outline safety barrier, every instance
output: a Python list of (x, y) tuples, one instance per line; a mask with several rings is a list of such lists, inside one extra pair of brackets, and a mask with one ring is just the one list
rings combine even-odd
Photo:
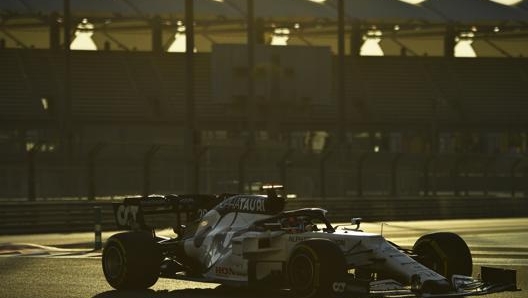
[(34, 202), (21, 201), (17, 202), (0, 202), (0, 234), (48, 233), (55, 232), (70, 232), (93, 231), (96, 221), (97, 207), (101, 212), (101, 220), (100, 222), (102, 230), (106, 230), (115, 228), (113, 217), (113, 213), (110, 201), (40, 201)]
[[(427, 219), (485, 218), (522, 217), (528, 216), (528, 199), (519, 197), (496, 197), (492, 196), (480, 197), (363, 197), (316, 199), (293, 199), (287, 201), (286, 209), (308, 208), (317, 207), (327, 209), (329, 218), (333, 221), (348, 221), (353, 217), (361, 217), (366, 221), (414, 220)], [(0, 234), (14, 234), (93, 231), (97, 232), (116, 230), (111, 204), (113, 200), (79, 201), (62, 201), (36, 201), (0, 202)]]
[(353, 217), (361, 217), (366, 221), (416, 220), (437, 219), (480, 218), (492, 218), (523, 217), (528, 216), (528, 199), (519, 197), (496, 197), (492, 196), (482, 197), (417, 197), (364, 197), (342, 198), (322, 200), (311, 199), (294, 201), (289, 202), (288, 207), (292, 209), (310, 207), (319, 207), (328, 210), (328, 217), (333, 221), (348, 221)]

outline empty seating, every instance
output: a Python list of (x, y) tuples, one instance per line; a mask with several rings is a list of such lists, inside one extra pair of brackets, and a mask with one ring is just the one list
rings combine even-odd
[[(429, 124), (433, 118), (442, 123), (455, 123), (522, 124), (528, 111), (528, 90), (525, 86), (528, 81), (528, 62), (521, 58), (509, 58), (445, 59), (441, 57), (345, 57), (346, 74), (345, 83), (346, 97), (345, 112), (348, 123), (371, 124)], [(72, 117), (75, 121), (174, 122), (184, 123), (186, 112), (186, 64), (185, 55), (181, 53), (156, 54), (147, 52), (71, 51), (70, 71)], [(0, 52), (0, 113), (3, 119), (53, 119), (64, 105), (66, 64), (63, 53), (46, 50), (27, 50), (5, 49)], [(333, 87), (330, 98), (324, 101), (258, 102), (256, 120), (262, 123), (272, 122), (280, 126), (320, 128), (334, 126), (338, 114), (337, 61), (334, 57), (333, 64)], [(211, 53), (197, 53), (194, 59), (196, 120), (215, 127), (223, 123), (227, 129), (235, 123), (246, 120), (246, 107), (244, 102), (237, 106), (232, 104), (213, 100)], [(52, 110), (46, 110), (41, 98), (46, 98)]]
[(41, 98), (34, 96), (31, 91), (31, 82), (21, 62), (20, 51), (4, 49), (0, 51), (0, 118), (5, 119), (34, 119), (35, 116), (44, 115), (41, 102)]

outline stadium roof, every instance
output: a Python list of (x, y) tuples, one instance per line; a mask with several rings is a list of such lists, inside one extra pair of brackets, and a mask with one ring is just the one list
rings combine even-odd
[[(70, 0), (71, 13), (76, 16), (85, 17), (147, 17), (157, 15), (168, 18), (171, 17), (179, 17), (183, 18), (185, 9), (185, 0)], [(0, 3), (0, 9), (4, 14), (21, 16), (26, 15), (46, 15), (55, 12), (62, 14), (64, 0), (2, 0)], [(219, 18), (229, 19), (230, 18), (240, 18), (241, 14), (230, 6), (218, 1), (208, 0), (194, 0), (195, 4), (195, 14), (202, 19)]]
[[(528, 22), (528, 1), (525, 0), (515, 6), (509, 6), (496, 3), (489, 0), (427, 0), (419, 4), (411, 4), (398, 0), (344, 0), (346, 13), (349, 20), (357, 20), (365, 22), (411, 22), (415, 21), (471, 23), (480, 22)], [(184, 17), (184, 0), (70, 0), (72, 14), (82, 17), (129, 17), (161, 15), (166, 18)], [(255, 0), (255, 16), (268, 20), (281, 20), (298, 21), (318, 19), (326, 19), (333, 20), (337, 18), (335, 9), (337, 0), (329, 0), (319, 3), (308, 0)], [(196, 20), (213, 19), (244, 19), (245, 13), (246, 0), (194, 0)], [(55, 12), (61, 14), (63, 10), (63, 0), (1, 0), (0, 5), (0, 13), (5, 16), (46, 15)]]
[(515, 6), (517, 7), (525, 10), (528, 11), (528, 0), (525, 0), (520, 2)]
[[(255, 16), (264, 20), (287, 21), (306, 21), (330, 19), (336, 19), (336, 12), (331, 8), (325, 4), (304, 0), (254, 0), (254, 8)], [(245, 17), (247, 10), (247, 0), (223, 0), (224, 3), (240, 10)]]
[(524, 22), (528, 21), (528, 12), (516, 7), (509, 6), (496, 3), (496, 2), (484, 0), (427, 0), (422, 3), (422, 5), (436, 12), (444, 17), (446, 21), (451, 22), (476, 24), (506, 22)]
[[(442, 55), (446, 24), (453, 24), (457, 32), (474, 31), (474, 44), (482, 56), (528, 56), (528, 0), (510, 6), (487, 0), (426, 0), (418, 4), (411, 4), (402, 0), (344, 0), (347, 39), (350, 35), (350, 24), (359, 23), (362, 30), (379, 29), (383, 32), (382, 44), (387, 55), (397, 55), (404, 46), (416, 55)], [(176, 33), (184, 18), (185, 0), (69, 0), (74, 22), (78, 23), (84, 18), (94, 25), (93, 38), (100, 49), (105, 42), (110, 41), (113, 48), (148, 51), (151, 47), (152, 24), (149, 20), (158, 14), (162, 19), (163, 35), (162, 39), (165, 47), (173, 41)], [(329, 46), (335, 51), (337, 47), (337, 0), (254, 0), (255, 16), (263, 20), (267, 36), (276, 28), (286, 27), (291, 29), (288, 44), (320, 45)], [(58, 13), (58, 23), (63, 12), (63, 0), (0, 0), (0, 39), (9, 47), (45, 48), (49, 46), (50, 16), (54, 13)], [(213, 43), (246, 43), (247, 0), (194, 0), (196, 44), (200, 51), (209, 51)]]
[[(424, 8), (420, 5), (415, 5), (397, 0), (345, 0), (345, 12), (349, 20), (373, 23), (399, 23), (404, 22), (408, 23), (417, 21), (422, 22), (428, 22), (437, 23), (445, 21), (441, 16), (430, 10)], [(337, 7), (337, 0), (328, 0), (327, 3), (333, 7)]]

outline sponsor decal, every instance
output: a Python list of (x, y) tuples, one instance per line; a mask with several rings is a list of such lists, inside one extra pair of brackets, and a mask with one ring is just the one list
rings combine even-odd
[(232, 268), (226, 267), (222, 267), (219, 266), (215, 267), (215, 273), (221, 275), (232, 275), (234, 274), (234, 270)]
[(265, 197), (253, 197), (235, 196), (237, 197), (232, 197), (225, 200), (220, 204), (220, 208), (234, 211), (264, 213), (266, 212)]
[(240, 276), (242, 275), (234, 270), (233, 268), (229, 267), (220, 266), (216, 266), (215, 269), (215, 274), (220, 275)]
[(336, 293), (343, 293), (345, 292), (346, 284), (345, 282), (334, 282), (332, 286), (332, 290)]
[(139, 206), (131, 205), (120, 205), (117, 209), (116, 214), (116, 218), (119, 225), (124, 226), (128, 225), (130, 221), (135, 222), (137, 221), (137, 217), (139, 209)]

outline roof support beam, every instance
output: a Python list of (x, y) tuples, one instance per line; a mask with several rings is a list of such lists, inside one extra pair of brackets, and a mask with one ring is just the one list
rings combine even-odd
[(186, 190), (195, 193), (199, 193), (199, 173), (198, 169), (199, 165), (199, 135), (196, 130), (195, 107), (195, 92), (194, 63), (194, 0), (185, 0), (185, 29), (186, 43), (185, 62), (185, 108), (184, 139), (186, 166)]
[(511, 54), (502, 48), (498, 46), (498, 45), (487, 38), (484, 38), (483, 40), (495, 49), (507, 57), (512, 58), (510, 57), (514, 57)]
[(350, 55), (353, 57), (359, 57), (360, 55), (360, 50), (363, 43), (362, 39), (363, 35), (361, 29), (361, 25), (358, 21), (354, 21), (352, 24), (351, 34), (350, 39)]
[(58, 22), (59, 17), (58, 13), (54, 12), (55, 13), (52, 13), (49, 19), (49, 46), (51, 50), (58, 51), (60, 48), (60, 25), (59, 20)]
[(162, 22), (161, 18), (158, 14), (157, 16), (153, 17), (150, 22), (151, 23), (152, 52), (157, 53), (159, 53), (158, 54), (163, 52), (162, 39)]
[(338, 106), (337, 104), (338, 112), (338, 121), (337, 126), (338, 142), (341, 146), (345, 142), (346, 126), (346, 105), (345, 82), (345, 36), (345, 21), (344, 4), (344, 0), (338, 0), (337, 8), (338, 14), (338, 69), (337, 86)]
[(449, 58), (453, 58), (454, 56), (454, 50), (456, 43), (455, 39), (456, 37), (456, 31), (454, 27), (454, 25), (450, 24), (446, 26), (446, 28), (444, 36), (444, 57)]
[(23, 42), (14, 35), (9, 32), (9, 31), (5, 29), (0, 27), (0, 31), (6, 35), (6, 36), (12, 40), (19, 46), (25, 49), (26, 49), (30, 48)]
[(256, 126), (255, 122), (256, 114), (255, 85), (255, 54), (256, 32), (254, 0), (247, 0), (247, 56), (248, 70), (247, 91), (248, 89), (246, 107), (247, 111), (246, 115), (248, 131), (248, 143), (251, 144), (254, 142), (254, 137)]
[(66, 154), (64, 155), (68, 160), (73, 153), (72, 143), (73, 139), (72, 124), (71, 119), (72, 121), (71, 113), (72, 109), (71, 64), (71, 52), (70, 48), (71, 42), (71, 30), (72, 22), (70, 0), (63, 0), (64, 32), (64, 49), (63, 47), (64, 55), (64, 75), (63, 79), (64, 85), (63, 107), (61, 121), (61, 128), (62, 144)]

